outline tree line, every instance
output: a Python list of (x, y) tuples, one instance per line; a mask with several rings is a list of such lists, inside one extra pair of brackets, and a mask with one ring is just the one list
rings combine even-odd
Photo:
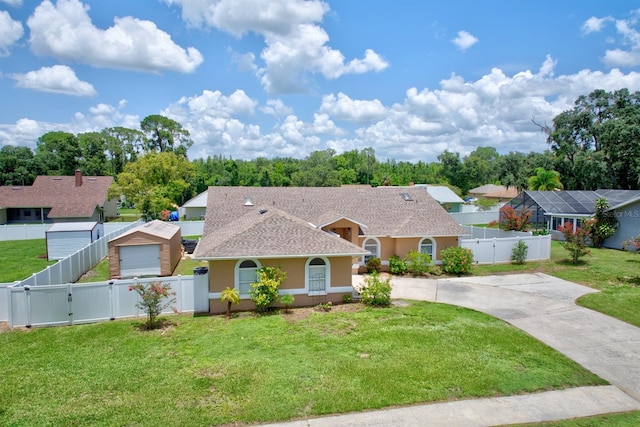
[(594, 190), (599, 188), (638, 189), (640, 176), (640, 92), (630, 93), (626, 88), (613, 92), (597, 90), (576, 100), (573, 108), (555, 116), (552, 126), (535, 122), (547, 135), (548, 149), (541, 153), (510, 152), (501, 156), (494, 147), (479, 147), (467, 156), (444, 150), (435, 162), (378, 160), (372, 147), (338, 153), (331, 149), (314, 151), (302, 159), (283, 157), (244, 160), (218, 155), (188, 161), (187, 150), (193, 143), (188, 130), (174, 120), (158, 115), (147, 116), (140, 123), (140, 129), (117, 127), (76, 135), (65, 132), (49, 132), (38, 138), (34, 152), (29, 147), (5, 146), (0, 149), (0, 185), (30, 185), (37, 175), (71, 175), (78, 169), (90, 176), (109, 175), (114, 177), (117, 183), (112, 192), (122, 194), (144, 211), (157, 212), (159, 208), (182, 203), (211, 186), (332, 186), (366, 184), (374, 186), (422, 183), (448, 185), (463, 197), (471, 188), (490, 183), (525, 189), (532, 183), (551, 179), (560, 183), (554, 187), (569, 190)]

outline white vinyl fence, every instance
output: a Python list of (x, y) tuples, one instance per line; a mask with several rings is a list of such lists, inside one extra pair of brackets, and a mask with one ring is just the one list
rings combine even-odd
[[(0, 225), (0, 241), (17, 240), (23, 240), (42, 239), (46, 238), (46, 230), (53, 224), (11, 224)], [(203, 235), (204, 221), (188, 221), (180, 222), (174, 222), (181, 227), (183, 236), (188, 236)], [(105, 235), (132, 224), (139, 225), (140, 222), (131, 223), (123, 222), (105, 222), (103, 225)]]
[(499, 210), (492, 210), (490, 211), (466, 212), (448, 213), (460, 224), (487, 224), (493, 221), (499, 221)]
[(462, 228), (473, 238), (478, 238), (482, 239), (491, 238), (521, 237), (527, 237), (532, 236), (532, 232), (507, 231), (495, 228), (477, 227), (471, 226), (467, 226), (463, 225)]
[[(0, 315), (5, 308), (7, 313), (6, 319), (0, 316), (0, 320), (8, 321), (10, 326), (50, 326), (100, 322), (120, 318), (146, 316), (146, 312), (137, 308), (136, 304), (140, 298), (137, 292), (129, 290), (129, 286), (135, 283), (146, 283), (157, 281), (170, 284), (172, 290), (176, 292), (176, 302), (174, 306), (178, 312), (209, 312), (208, 291), (208, 275), (200, 275), (124, 280), (116, 280), (107, 282), (51, 285), (34, 287), (26, 286), (22, 287), (13, 285), (0, 290), (8, 293), (7, 304), (4, 308), (0, 297)], [(169, 308), (164, 313), (172, 313), (173, 309)]]
[(118, 236), (128, 230), (136, 226), (140, 225), (140, 221), (133, 223), (120, 223), (120, 228), (107, 234), (105, 229), (105, 236), (95, 241), (86, 247), (65, 258), (24, 280), (17, 286), (36, 286), (62, 284), (75, 282), (84, 274), (99, 263), (108, 253), (108, 241)]
[(507, 263), (511, 261), (512, 250), (518, 241), (524, 241), (528, 248), (526, 261), (545, 260), (549, 260), (551, 253), (551, 235), (543, 235), (545, 236), (513, 237), (504, 238), (470, 239), (462, 239), (458, 242), (460, 247), (468, 248), (472, 250), (474, 257), (474, 263), (479, 264), (486, 264)]

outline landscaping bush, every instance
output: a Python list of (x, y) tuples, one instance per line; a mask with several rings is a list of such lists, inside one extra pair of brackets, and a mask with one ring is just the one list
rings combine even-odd
[[(165, 309), (176, 303), (176, 292), (172, 291), (171, 287), (168, 283), (156, 282), (151, 282), (147, 284), (136, 283), (128, 287), (129, 291), (133, 291), (137, 292), (141, 299), (135, 306), (147, 313), (147, 320), (144, 326), (148, 329), (153, 329), (159, 326), (157, 318), (162, 312)], [(172, 307), (173, 312), (177, 312), (176, 308)]]
[(377, 273), (381, 271), (381, 262), (380, 258), (376, 257), (371, 257), (367, 260), (365, 265), (368, 273)]
[(390, 305), (391, 299), (391, 284), (389, 278), (382, 280), (377, 273), (374, 273), (365, 279), (365, 283), (360, 293), (361, 300), (364, 304), (372, 306), (386, 306)]
[(559, 243), (570, 253), (572, 262), (573, 264), (577, 264), (580, 258), (590, 253), (590, 251), (587, 247), (588, 229), (577, 227), (575, 231), (573, 229), (573, 223), (568, 222), (558, 228), (558, 229), (563, 235), (565, 240)]
[(294, 303), (295, 299), (293, 295), (291, 294), (284, 294), (279, 297), (280, 304), (281, 303), (285, 305), (285, 313), (289, 313), (289, 307)]
[(432, 266), (432, 262), (431, 257), (427, 254), (414, 250), (407, 253), (407, 261), (408, 271), (412, 273), (415, 276), (422, 276), (430, 271)]
[(257, 270), (258, 281), (251, 284), (251, 289), (249, 292), (250, 297), (256, 306), (256, 311), (259, 313), (265, 312), (273, 302), (277, 301), (278, 297), (278, 290), (280, 285), (286, 278), (286, 272), (284, 272), (280, 269), (275, 267), (263, 267)]
[(524, 208), (518, 212), (512, 207), (507, 205), (500, 209), (500, 220), (504, 230), (511, 231), (527, 231), (530, 224), (530, 219), (533, 213), (528, 209)]
[(640, 234), (633, 239), (630, 239), (623, 242), (622, 247), (623, 249), (628, 250), (633, 250), (640, 254)]
[(408, 266), (406, 260), (396, 255), (394, 255), (389, 258), (389, 269), (392, 274), (396, 275), (400, 275), (405, 274), (408, 270)]
[(523, 240), (519, 240), (512, 250), (511, 259), (515, 264), (523, 264), (525, 263), (528, 251), (528, 247)]
[(471, 250), (467, 248), (457, 247), (451, 247), (442, 250), (441, 254), (443, 271), (448, 274), (467, 274), (471, 273), (473, 261), (473, 254)]
[(231, 314), (231, 308), (232, 304), (239, 304), (240, 300), (240, 296), (238, 291), (234, 288), (226, 287), (221, 293), (221, 302), (227, 302), (227, 309), (226, 316), (229, 318)]

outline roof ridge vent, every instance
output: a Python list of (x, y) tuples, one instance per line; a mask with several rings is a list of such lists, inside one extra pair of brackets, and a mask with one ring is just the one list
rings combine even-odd
[(413, 199), (411, 195), (409, 193), (405, 192), (401, 192), (400, 195), (404, 201), (413, 201)]

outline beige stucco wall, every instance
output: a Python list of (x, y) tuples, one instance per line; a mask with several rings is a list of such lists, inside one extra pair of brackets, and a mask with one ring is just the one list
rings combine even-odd
[[(305, 289), (305, 268), (308, 258), (293, 258), (289, 259), (257, 259), (262, 266), (278, 267), (287, 273), (287, 278), (280, 286), (280, 290), (296, 290)], [(219, 293), (227, 287), (233, 288), (235, 284), (235, 268), (238, 260), (215, 260), (209, 262), (209, 288), (211, 293)], [(352, 263), (350, 257), (328, 257), (330, 268), (330, 288), (351, 287), (352, 278)], [(336, 303), (342, 302), (343, 293), (330, 293), (322, 296), (311, 296), (304, 294), (295, 294), (294, 306), (310, 306), (329, 301)], [(218, 299), (210, 299), (210, 313), (221, 313), (226, 312), (226, 304), (221, 303)], [(232, 307), (232, 311), (241, 311), (252, 310), (256, 307), (251, 300), (242, 300), (240, 304)], [(346, 293), (351, 294), (351, 290)]]

